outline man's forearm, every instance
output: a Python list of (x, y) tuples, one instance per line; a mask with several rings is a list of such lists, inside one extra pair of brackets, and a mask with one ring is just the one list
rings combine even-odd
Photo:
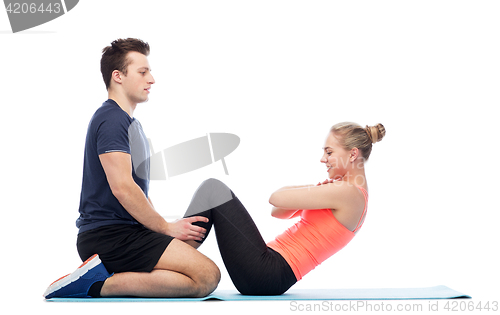
[(120, 203), (127, 211), (127, 212), (139, 222), (149, 229), (158, 233), (167, 234), (169, 224), (154, 208), (151, 203), (137, 184), (131, 183), (114, 192), (113, 193)]

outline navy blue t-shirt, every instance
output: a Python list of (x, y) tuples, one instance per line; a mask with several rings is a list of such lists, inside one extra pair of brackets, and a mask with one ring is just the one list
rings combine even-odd
[(129, 214), (112, 193), (103, 168), (99, 159), (99, 155), (111, 152), (122, 152), (131, 154), (132, 162), (132, 175), (135, 182), (140, 186), (146, 197), (148, 196), (149, 182), (149, 145), (146, 137), (138, 120), (129, 116), (114, 100), (108, 99), (93, 115), (88, 127), (85, 145), (83, 175), (79, 210), (80, 216), (75, 223), (79, 229), (79, 233), (107, 225), (118, 224), (139, 224), (136, 220)]

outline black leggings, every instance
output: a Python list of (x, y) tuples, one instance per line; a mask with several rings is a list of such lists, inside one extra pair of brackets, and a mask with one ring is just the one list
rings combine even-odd
[(186, 213), (185, 217), (197, 215), (209, 218), (209, 223), (199, 222), (194, 223), (207, 230), (206, 237), (213, 226), (214, 227), (219, 248), (223, 261), (234, 285), (241, 294), (248, 295), (279, 295), (287, 291), (297, 280), (292, 270), (284, 258), (278, 253), (267, 246), (254, 222), (245, 208), (231, 190), (223, 183), (214, 179), (208, 179), (202, 183), (195, 193)]

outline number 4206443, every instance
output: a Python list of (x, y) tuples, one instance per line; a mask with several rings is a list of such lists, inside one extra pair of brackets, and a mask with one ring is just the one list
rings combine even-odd
[(498, 301), (489, 301), (485, 302), (477, 301), (448, 301), (443, 308), (447, 311), (498, 311)]
[(42, 13), (46, 13), (50, 14), (53, 13), (57, 14), (61, 12), (62, 8), (61, 7), (61, 3), (56, 2), (54, 3), (49, 2), (48, 4), (43, 3), (39, 4), (35, 3), (8, 3), (6, 10), (9, 13), (17, 14)]

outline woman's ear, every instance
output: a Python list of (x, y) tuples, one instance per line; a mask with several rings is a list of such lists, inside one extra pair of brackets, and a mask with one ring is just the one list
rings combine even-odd
[(352, 162), (356, 161), (356, 160), (359, 156), (359, 149), (355, 147), (356, 148), (351, 149), (350, 154), (350, 162)]

